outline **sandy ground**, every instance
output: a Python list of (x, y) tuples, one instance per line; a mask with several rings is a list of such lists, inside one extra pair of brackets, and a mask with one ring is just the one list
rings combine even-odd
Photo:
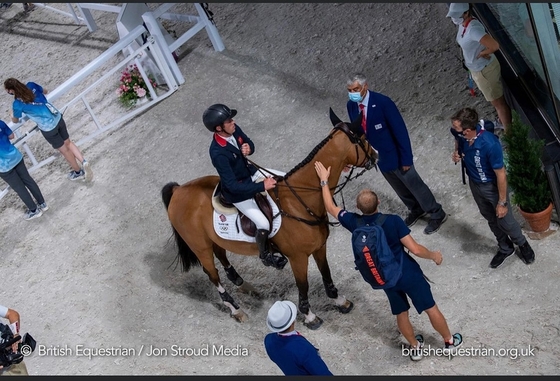
[[(174, 264), (176, 252), (171, 238), (171, 229), (159, 191), (169, 181), (183, 182), (215, 172), (207, 155), (211, 136), (201, 123), (202, 112), (211, 103), (225, 103), (239, 111), (237, 122), (258, 146), (253, 159), (262, 166), (288, 171), (301, 161), (330, 132), (329, 106), (346, 120), (346, 76), (360, 70), (370, 79), (370, 87), (391, 97), (399, 106), (410, 132), (417, 169), (450, 216), (438, 234), (422, 235), (426, 221), (420, 221), (411, 230), (418, 242), (444, 253), (443, 265), (420, 261), (425, 273), (433, 282), (432, 291), (453, 332), (462, 332), (466, 348), (495, 351), (495, 356), (428, 357), (417, 363), (401, 355), (401, 338), (383, 292), (371, 290), (354, 271), (348, 233), (341, 227), (333, 228), (328, 243), (328, 256), (336, 287), (356, 304), (350, 315), (339, 315), (326, 296), (314, 261), (310, 265), (310, 301), (313, 311), (325, 320), (320, 330), (312, 331), (299, 324), (300, 331), (319, 348), (334, 375), (440, 375), (557, 374), (560, 354), (558, 234), (531, 243), (536, 253), (536, 263), (527, 266), (514, 256), (496, 271), (488, 267), (497, 245), (450, 156), (453, 143), (448, 118), (458, 107), (471, 106), (493, 119), (493, 108), (480, 96), (470, 97), (454, 40), (455, 28), (446, 17), (446, 4), (210, 4), (226, 50), (215, 53), (206, 34), (202, 31), (180, 48), (180, 66), (186, 81), (177, 92), (141, 115), (81, 146), (95, 173), (93, 184), (69, 182), (65, 177), (69, 167), (62, 157), (32, 173), (51, 208), (39, 220), (23, 221), (24, 205), (12, 191), (0, 201), (2, 278), (0, 302), (21, 312), (23, 332), (30, 332), (50, 353), (37, 351), (25, 361), (32, 375), (281, 375), (279, 369), (267, 358), (262, 342), (267, 330), (264, 322), (268, 309), (277, 298), (297, 301), (297, 291), (289, 265), (282, 272), (262, 266), (257, 258), (228, 254), (231, 261), (243, 277), (262, 293), (260, 298), (239, 292), (227, 279), (223, 283), (250, 316), (246, 323), (235, 323), (200, 267), (184, 274)], [(40, 8), (25, 15), (19, 3), (0, 13), (0, 33), (3, 47), (2, 76), (35, 81), (52, 90), (117, 41), (116, 14), (92, 11), (100, 29), (92, 33), (62, 15)], [(360, 188), (371, 187), (380, 194), (382, 212), (405, 215), (405, 208), (379, 172), (371, 171), (345, 188), (346, 206), (353, 211), (354, 198)], [(123, 113), (114, 95), (117, 79), (101, 86), (93, 104), (105, 110), (100, 116), (105, 123)], [(74, 141), (96, 128), (79, 107), (64, 114)], [(412, 323), (432, 347), (439, 347), (441, 341), (425, 316), (411, 313)], [(54, 152), (39, 134), (28, 142), (41, 160)], [(1, 97), (0, 118), (9, 120), (11, 97)], [(191, 26), (183, 23), (165, 23), (179, 35)], [(194, 14), (194, 6), (178, 4), (171, 11)], [(88, 357), (102, 348), (114, 349), (118, 353)], [(230, 354), (212, 352), (221, 347), (232, 349)]]

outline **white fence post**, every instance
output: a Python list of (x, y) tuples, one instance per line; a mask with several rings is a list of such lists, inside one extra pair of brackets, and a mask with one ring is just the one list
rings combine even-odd
[[(84, 103), (88, 112), (97, 126), (97, 130), (75, 143), (79, 145), (135, 116), (169, 96), (178, 89), (178, 85), (164, 59), (161, 47), (156, 39), (150, 36), (147, 42), (134, 51), (130, 56), (126, 57), (110, 70), (106, 72), (68, 103), (58, 109), (63, 110), (80, 101)], [(116, 119), (112, 119), (110, 124), (102, 126), (94, 111), (86, 100), (86, 95), (92, 91), (94, 87), (105, 81), (112, 75), (132, 61), (136, 63), (149, 90), (152, 100), (141, 106), (137, 107)], [(63, 83), (47, 94), (47, 99), (51, 102), (59, 98), (84, 80), (129, 45), (146, 30), (143, 26), (139, 25), (127, 35)], [(28, 168), (30, 173), (43, 166), (53, 161), (57, 157), (53, 155), (42, 161), (38, 162), (26, 141), (38, 132), (34, 129), (24, 135), (18, 129), (29, 117), (24, 116), (21, 123), (15, 124), (11, 122), (8, 124), (19, 140), (13, 145), (17, 147), (21, 146), (31, 160), (32, 166)], [(168, 90), (162, 94), (157, 94), (148, 78), (139, 58), (142, 54), (147, 54), (147, 49), (150, 49), (156, 64), (166, 80)], [(9, 186), (0, 191), (0, 199), (8, 192)]]

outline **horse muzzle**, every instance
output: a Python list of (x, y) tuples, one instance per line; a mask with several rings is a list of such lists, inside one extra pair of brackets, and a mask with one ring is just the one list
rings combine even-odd
[(371, 168), (377, 167), (376, 160), (374, 160), (371, 158), (369, 158), (366, 162), (364, 166), (365, 169), (368, 170), (373, 169)]

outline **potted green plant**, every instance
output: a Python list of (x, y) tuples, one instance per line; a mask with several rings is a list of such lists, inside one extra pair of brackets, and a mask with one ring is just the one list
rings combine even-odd
[(521, 214), (534, 232), (543, 232), (549, 229), (553, 205), (551, 199), (551, 194), (548, 181), (541, 160), (544, 148), (544, 141), (529, 138), (530, 127), (521, 121), (520, 116), (516, 111), (512, 111), (512, 124), (503, 138), (506, 144), (507, 163), (506, 167), (508, 184), (513, 191), (512, 203), (518, 206)]

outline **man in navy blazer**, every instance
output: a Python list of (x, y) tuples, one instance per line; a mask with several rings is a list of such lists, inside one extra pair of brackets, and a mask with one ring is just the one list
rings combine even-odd
[(431, 191), (414, 168), (411, 144), (408, 132), (404, 121), (395, 103), (388, 96), (368, 90), (367, 77), (358, 73), (349, 78), (347, 82), (348, 97), (347, 108), (349, 117), (352, 121), (362, 113), (362, 127), (366, 132), (366, 137), (369, 142), (378, 152), (379, 157), (378, 166), (382, 174), (409, 210), (409, 213), (405, 220), (406, 225), (410, 227), (426, 214), (430, 214), (430, 220), (424, 231), (425, 235), (435, 233), (447, 219), (447, 215), (435, 198)]
[(214, 133), (209, 151), (212, 163), (218, 172), (220, 178), (222, 194), (226, 201), (231, 203), (242, 213), (254, 222), (257, 228), (256, 237), (256, 242), (259, 249), (259, 256), (265, 266), (272, 266), (281, 270), (287, 263), (287, 257), (274, 255), (268, 250), (268, 238), (270, 231), (269, 221), (259, 208), (254, 198), (257, 193), (274, 188), (277, 181), (272, 177), (266, 177), (260, 182), (254, 182), (260, 176), (256, 168), (247, 161), (245, 157), (254, 153), (255, 147), (251, 140), (234, 121), (233, 117), (237, 114), (237, 110), (228, 107), (222, 104), (213, 104), (203, 113), (203, 122), (207, 129)]

